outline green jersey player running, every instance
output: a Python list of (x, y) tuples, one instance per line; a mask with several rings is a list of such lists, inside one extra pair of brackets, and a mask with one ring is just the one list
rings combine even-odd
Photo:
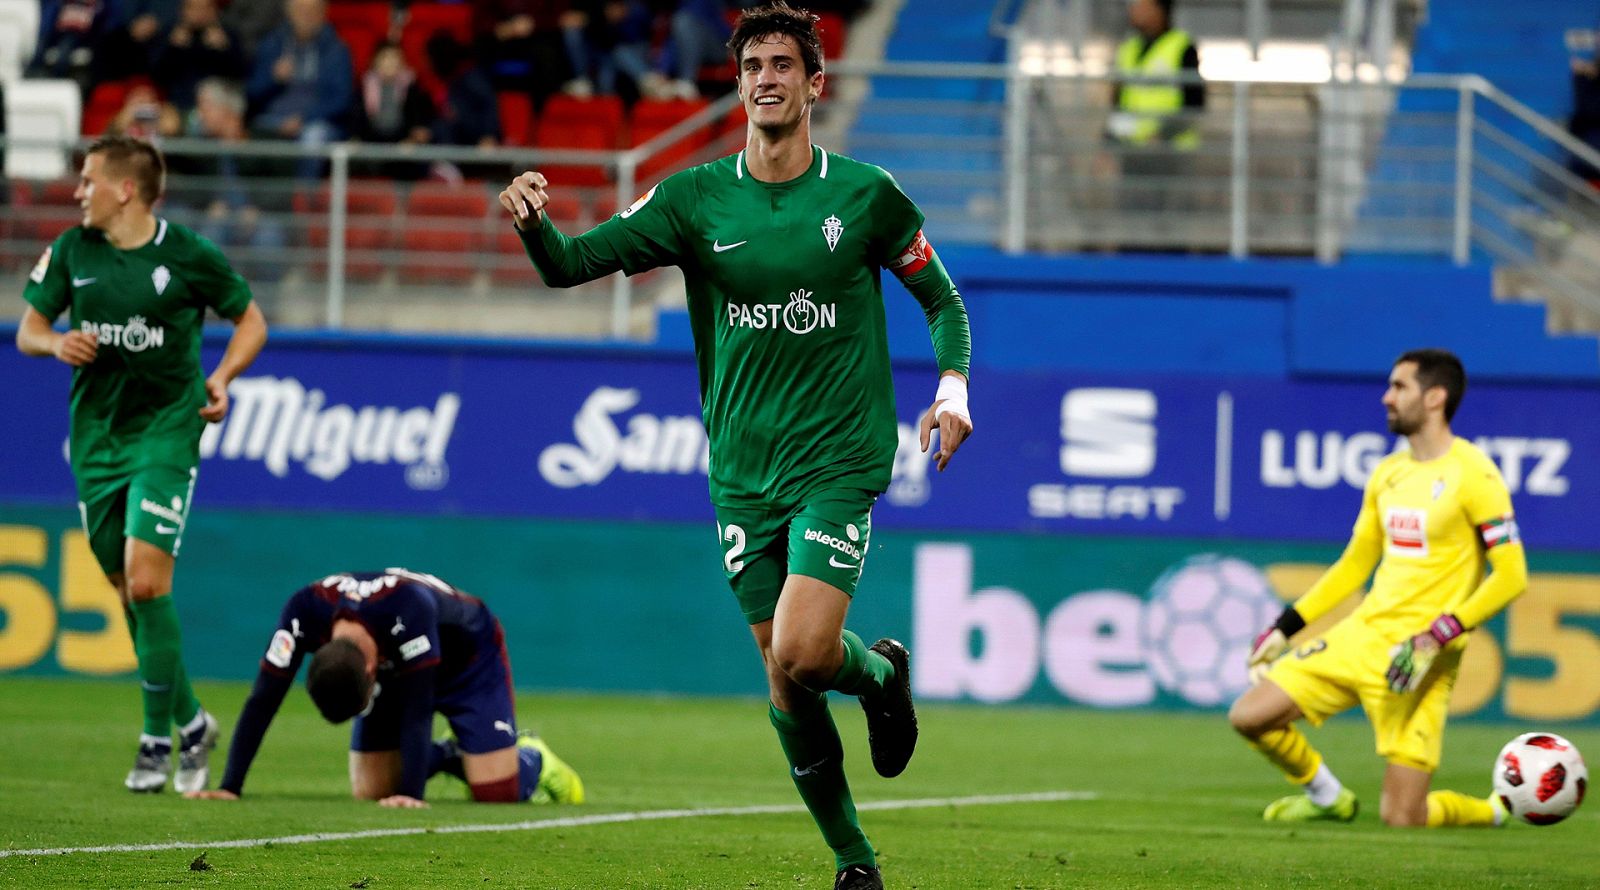
[[(64, 232), (44, 251), (23, 290), (27, 306), (17, 334), (17, 348), (29, 356), (52, 356), (73, 367), (69, 453), (85, 532), (95, 557), (122, 600), (143, 690), (144, 723), (135, 764), (124, 782), (134, 792), (160, 791), (171, 773), (172, 729), (179, 728), (179, 763), (173, 782), (181, 793), (206, 787), (209, 755), (217, 740), (218, 722), (199, 705), (182, 662), (179, 621), (171, 594), (175, 561), (183, 537), (197, 475), (199, 438), (206, 422), (221, 422), (228, 409), (227, 385), (253, 361), (266, 339), (266, 325), (249, 289), (211, 242), (152, 213), (164, 187), (165, 160), (149, 143), (126, 137), (105, 137), (88, 146), (75, 196), (83, 208), (83, 224)], [(235, 324), (224, 357), (209, 377), (200, 376), (201, 327), (208, 307)], [(70, 328), (63, 334), (52, 329), (53, 321), (67, 310)]]
[(770, 691), (769, 714), (800, 794), (836, 857), (838, 888), (882, 888), (873, 849), (860, 827), (843, 768), (841, 741), (826, 704), (829, 689), (857, 696), (866, 710), (873, 765), (884, 777), (900, 774), (911, 757), (917, 733), (906, 648), (889, 638), (867, 646), (843, 625), (869, 549), (872, 502), (888, 485), (898, 440), (880, 275), (882, 267), (897, 274), (924, 308), (940, 369), (937, 396), (920, 423), (923, 450), (937, 429), (941, 472), (972, 429), (965, 392), (971, 342), (966, 312), (951, 280), (921, 233), (924, 217), (884, 170), (815, 148), (810, 141), (810, 114), (825, 84), (815, 16), (780, 3), (744, 11), (729, 42), (750, 127), (742, 153), (672, 175), (613, 218), (575, 238), (561, 233), (544, 217), (549, 182), (537, 171), (521, 174), (499, 195), (545, 282), (566, 287), (609, 274), (677, 264), (684, 273), (711, 456), (709, 484), (723, 550), (723, 568), (762, 654)]

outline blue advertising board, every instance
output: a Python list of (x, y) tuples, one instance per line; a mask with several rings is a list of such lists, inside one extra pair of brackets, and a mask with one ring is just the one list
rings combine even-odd
[[(708, 458), (692, 356), (668, 353), (558, 350), (380, 340), (352, 344), (289, 337), (273, 343), (247, 375), (233, 383), (231, 415), (206, 431), (198, 498), (207, 507), (689, 522), (712, 521), (704, 477)], [(1398, 443), (1384, 428), (1381, 377), (1357, 381), (983, 371), (972, 382), (976, 434), (942, 475), (917, 447), (916, 420), (935, 388), (932, 365), (897, 366), (901, 443), (892, 484), (875, 516), (885, 527), (1337, 541), (1346, 536), (1371, 466)], [(1600, 530), (1587, 509), (1600, 498), (1600, 390), (1590, 387), (1473, 385), (1455, 422), (1456, 433), (1478, 442), (1501, 466), (1530, 548), (1600, 551)], [(5, 417), (5, 460), (0, 463), (0, 503), (70, 504), (74, 494), (65, 462), (68, 370), (57, 362), (27, 358), (0, 349), (0, 416)], [(213, 365), (220, 351), (208, 344), (205, 362)]]

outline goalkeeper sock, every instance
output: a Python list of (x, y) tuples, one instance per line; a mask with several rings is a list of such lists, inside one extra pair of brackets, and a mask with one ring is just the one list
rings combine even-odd
[(894, 667), (883, 655), (868, 648), (859, 636), (847, 629), (841, 634), (844, 651), (843, 661), (829, 688), (853, 696), (873, 695), (881, 693), (886, 683), (894, 677)]
[(1499, 824), (1498, 815), (1493, 805), (1487, 799), (1472, 797), (1455, 791), (1443, 790), (1429, 793), (1427, 797), (1427, 827), (1464, 826), (1494, 826)]
[(1315, 805), (1327, 807), (1335, 803), (1343, 787), (1339, 779), (1322, 762), (1309, 782), (1304, 783), (1307, 795)]
[(803, 801), (826, 841), (835, 854), (838, 869), (853, 865), (876, 866), (874, 851), (860, 827), (855, 807), (843, 769), (843, 749), (837, 729), (827, 707), (825, 693), (800, 702), (794, 713), (785, 713), (769, 703), (769, 717), (790, 766), (791, 777)]
[[(1268, 731), (1253, 739), (1247, 739), (1250, 745), (1261, 753), (1285, 774), (1289, 781), (1305, 786), (1317, 779), (1319, 773), (1325, 769), (1321, 755), (1311, 746), (1306, 736), (1292, 724), (1280, 729)], [(1335, 785), (1329, 801), (1336, 796), (1339, 788), (1337, 779), (1329, 772), (1328, 777)]]
[(144, 734), (156, 737), (170, 737), (173, 718), (174, 694), (181, 669), (181, 635), (176, 608), (171, 595), (161, 595), (148, 600), (135, 601), (132, 605), (136, 628), (135, 645), (144, 706)]

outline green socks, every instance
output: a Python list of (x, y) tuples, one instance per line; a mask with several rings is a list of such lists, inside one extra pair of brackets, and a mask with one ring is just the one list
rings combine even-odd
[(182, 664), (180, 628), (175, 603), (169, 594), (150, 599), (132, 602), (131, 609), (134, 638), (144, 704), (144, 734), (165, 739), (170, 737), (175, 715), (184, 723), (192, 720), (198, 707)]
[(830, 688), (852, 696), (873, 695), (881, 692), (885, 685), (894, 675), (893, 665), (882, 655), (869, 649), (857, 634), (845, 629), (842, 633), (844, 657), (840, 668), (833, 680)]
[(839, 735), (828, 708), (826, 694), (817, 694), (793, 714), (782, 712), (769, 703), (769, 716), (790, 766), (791, 778), (824, 838), (835, 854), (838, 868), (854, 865), (875, 866), (874, 851), (860, 827), (843, 768), (843, 750)]

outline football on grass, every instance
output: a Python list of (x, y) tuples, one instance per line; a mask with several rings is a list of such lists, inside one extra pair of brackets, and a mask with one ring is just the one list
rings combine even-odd
[(1494, 792), (1511, 815), (1533, 825), (1549, 825), (1563, 820), (1581, 804), (1586, 792), (1587, 772), (1583, 759), (1575, 746), (1563, 737), (1548, 732), (1532, 732), (1518, 736), (1503, 747), (1495, 762), (1493, 781)]

